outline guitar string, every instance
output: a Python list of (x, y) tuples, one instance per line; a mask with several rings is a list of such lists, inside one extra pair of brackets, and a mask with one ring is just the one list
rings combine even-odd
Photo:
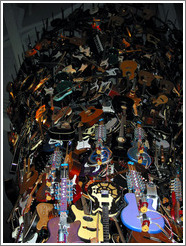
[(173, 236), (171, 236), (171, 240), (170, 238), (167, 234), (166, 232), (158, 223), (152, 222), (152, 224), (154, 224), (160, 228), (164, 233), (169, 240), (170, 240), (174, 243), (178, 243), (173, 239)]
[[(171, 239), (173, 236), (172, 228), (167, 218), (162, 214), (157, 211), (148, 209), (147, 211), (148, 211), (152, 212), (157, 213), (165, 219), (170, 228), (171, 234)], [(151, 222), (154, 223), (156, 222)]]

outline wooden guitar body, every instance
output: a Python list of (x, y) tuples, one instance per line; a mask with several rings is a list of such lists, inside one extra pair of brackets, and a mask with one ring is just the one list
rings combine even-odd
[(72, 153), (72, 150), (69, 154), (69, 178), (71, 179), (75, 176), (73, 175), (77, 175), (77, 177), (78, 177), (81, 171), (81, 163), (79, 161), (79, 155), (82, 151), (82, 154), (85, 150), (86, 149), (83, 149), (79, 150), (74, 150)]
[(32, 188), (38, 177), (38, 171), (36, 171), (34, 165), (30, 170), (30, 172), (29, 173), (25, 173), (25, 175), (23, 177), (23, 182), (20, 189), (20, 194), (22, 195), (24, 192), (25, 191), (29, 189), (30, 188)]
[(84, 123), (90, 127), (94, 125), (101, 117), (103, 113), (103, 110), (101, 109), (97, 109), (93, 106), (89, 106), (91, 107), (88, 107), (87, 111), (83, 111), (79, 114), (81, 117), (81, 122)]
[[(48, 224), (48, 228), (50, 233), (50, 237), (49, 238), (46, 242), (47, 243), (57, 243), (58, 241), (59, 220), (59, 217), (52, 218), (54, 219), (49, 220)], [(77, 221), (70, 224), (70, 228), (68, 228), (68, 233), (69, 233), (67, 238), (67, 242), (70, 243), (84, 243), (83, 240), (82, 242), (78, 236), (78, 230), (81, 222)]]
[[(77, 209), (75, 205), (74, 206), (73, 204), (71, 208), (76, 218), (75, 217), (75, 221), (80, 221), (81, 223), (81, 224), (78, 231), (78, 236), (83, 239), (86, 240), (90, 241), (91, 239), (96, 237), (97, 230), (96, 229), (98, 226), (99, 228), (98, 233), (98, 237), (99, 241), (103, 242), (103, 225), (101, 222), (101, 217), (98, 213), (94, 215), (86, 215), (84, 212), (84, 210), (81, 210)], [(99, 216), (99, 218), (97, 217)]]
[(162, 233), (157, 233), (156, 235), (145, 232), (140, 232), (132, 231), (131, 237), (128, 243), (138, 243), (142, 244), (144, 243), (148, 244), (153, 243), (171, 243), (173, 242), (169, 239), (168, 239), (166, 235), (164, 235), (164, 233), (160, 232)]
[(120, 69), (122, 70), (123, 76), (124, 77), (126, 77), (128, 72), (129, 74), (130, 72), (129, 79), (130, 80), (134, 79), (135, 75), (135, 71), (136, 71), (138, 65), (135, 61), (131, 60), (127, 60), (123, 61), (120, 65)]
[(46, 196), (45, 191), (47, 190), (46, 181), (46, 173), (45, 173), (42, 178), (42, 184), (38, 190), (36, 194), (36, 200), (39, 202), (46, 202)]
[(36, 207), (36, 209), (40, 219), (39, 220), (36, 227), (38, 229), (36, 230), (41, 230), (43, 226), (44, 227), (47, 227), (47, 224), (49, 220), (49, 213), (51, 213), (53, 209), (54, 205), (53, 207), (53, 204), (47, 203), (39, 203)]

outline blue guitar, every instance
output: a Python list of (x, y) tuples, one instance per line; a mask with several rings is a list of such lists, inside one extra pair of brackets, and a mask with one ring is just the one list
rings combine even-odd
[(144, 143), (144, 137), (145, 133), (142, 127), (141, 126), (141, 122), (138, 121), (137, 124), (137, 126), (134, 131), (134, 136), (133, 147), (128, 150), (127, 152), (128, 158), (132, 161), (146, 166), (146, 168), (148, 168), (152, 161), (151, 158), (147, 152), (147, 148)]
[[(123, 209), (121, 213), (121, 218), (122, 222), (125, 226), (131, 230), (139, 232), (148, 232), (152, 234), (154, 234), (162, 232), (161, 228), (164, 228), (165, 224), (163, 217), (157, 212), (156, 212), (152, 206), (153, 199), (147, 199), (148, 206), (146, 212), (146, 207), (144, 206), (141, 207), (141, 210), (138, 209), (137, 201), (136, 198), (135, 193), (126, 193), (124, 197), (125, 200), (128, 204), (128, 206)], [(148, 210), (152, 210), (153, 211), (148, 211)]]

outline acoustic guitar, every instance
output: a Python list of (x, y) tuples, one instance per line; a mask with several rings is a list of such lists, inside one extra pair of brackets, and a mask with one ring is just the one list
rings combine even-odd
[(120, 63), (120, 68), (122, 71), (122, 73), (123, 77), (127, 77), (128, 74), (129, 76), (129, 80), (133, 80), (134, 79), (136, 70), (138, 66), (137, 62), (136, 62), (132, 60), (126, 60)]
[[(93, 106), (88, 107), (87, 109), (83, 107), (84, 111), (83, 111), (79, 114), (81, 117), (81, 122), (85, 124), (90, 127), (94, 125), (94, 124), (98, 122), (98, 121), (101, 117), (103, 113), (103, 110), (101, 109), (97, 109)], [(82, 105), (81, 106), (82, 108)]]
[[(38, 171), (36, 171), (34, 166), (33, 165), (30, 169), (30, 159), (28, 156), (28, 163), (27, 161), (28, 167), (27, 165), (27, 170), (23, 177), (23, 181), (21, 185), (19, 193), (20, 193), (21, 196), (27, 189), (32, 188), (38, 177)], [(24, 161), (26, 167), (26, 158)]]

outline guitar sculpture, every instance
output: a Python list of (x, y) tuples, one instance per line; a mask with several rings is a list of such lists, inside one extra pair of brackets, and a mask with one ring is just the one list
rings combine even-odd
[(111, 217), (115, 216), (118, 212), (117, 208), (117, 204), (121, 196), (120, 194), (120, 190), (116, 188), (116, 185), (110, 182), (94, 182), (88, 186), (88, 194), (89, 198), (93, 201), (93, 205), (92, 212), (94, 214), (98, 212), (102, 212), (103, 229), (103, 233), (104, 243), (109, 243), (109, 217)]
[(128, 228), (134, 231), (141, 232), (148, 232), (153, 234), (158, 233), (160, 233), (164, 227), (164, 220), (162, 216), (156, 212), (152, 206), (152, 199), (147, 199), (146, 203), (148, 206), (146, 211), (146, 206), (145, 208), (145, 212), (142, 212), (142, 207), (139, 211), (138, 206), (136, 199), (136, 197), (134, 193), (127, 193), (124, 197), (125, 200), (128, 204), (128, 206), (123, 209), (121, 213), (121, 219), (123, 224)]
[(96, 150), (94, 150), (91, 154), (89, 158), (90, 164), (88, 165), (92, 166), (106, 164), (108, 164), (108, 161), (109, 163), (112, 155), (112, 152), (108, 147), (104, 146), (104, 142), (106, 141), (106, 128), (104, 124), (103, 119), (101, 119), (100, 118), (98, 128), (97, 126), (95, 134), (96, 144)]
[(127, 175), (127, 184), (129, 191), (133, 192), (135, 193), (129, 193), (125, 194), (124, 198), (125, 200), (128, 204), (128, 206), (123, 209), (121, 213), (121, 219), (123, 224), (128, 228), (134, 231), (141, 232), (148, 232), (153, 234), (157, 233), (162, 232), (161, 227), (163, 230), (164, 226), (164, 220), (162, 216), (152, 207), (153, 200), (151, 199), (147, 199), (144, 194), (145, 189), (145, 185), (139, 172), (136, 171), (134, 164), (134, 162), (128, 162), (129, 172)]
[[(93, 215), (88, 213), (87, 204), (85, 206), (83, 201), (82, 199), (83, 208), (83, 210), (80, 210), (74, 205), (73, 204), (71, 208), (75, 216), (75, 222), (80, 221), (81, 223), (81, 224), (78, 231), (78, 236), (84, 240), (90, 242), (92, 239), (97, 238), (99, 242), (103, 242), (103, 225), (101, 221), (101, 215), (98, 213), (97, 213)], [(83, 197), (81, 197), (82, 198), (83, 200)]]
[(138, 122), (137, 126), (134, 131), (134, 140), (133, 147), (128, 150), (127, 154), (130, 160), (140, 164), (145, 165), (146, 168), (148, 168), (151, 163), (151, 158), (146, 151), (147, 148), (146, 147), (143, 142), (143, 141), (145, 137), (144, 135), (145, 133), (142, 127), (141, 126), (141, 122)]
[(61, 181), (60, 186), (60, 198), (61, 196), (60, 204), (60, 208), (59, 213), (60, 217), (56, 217), (50, 220), (48, 224), (48, 228), (50, 232), (50, 236), (48, 240), (47, 239), (47, 243), (66, 243), (68, 238), (68, 235), (69, 233), (67, 229), (70, 227), (68, 223), (67, 222), (67, 179), (68, 165), (67, 163), (63, 163), (62, 165), (61, 163), (61, 168), (60, 172), (61, 172), (60, 176)]

